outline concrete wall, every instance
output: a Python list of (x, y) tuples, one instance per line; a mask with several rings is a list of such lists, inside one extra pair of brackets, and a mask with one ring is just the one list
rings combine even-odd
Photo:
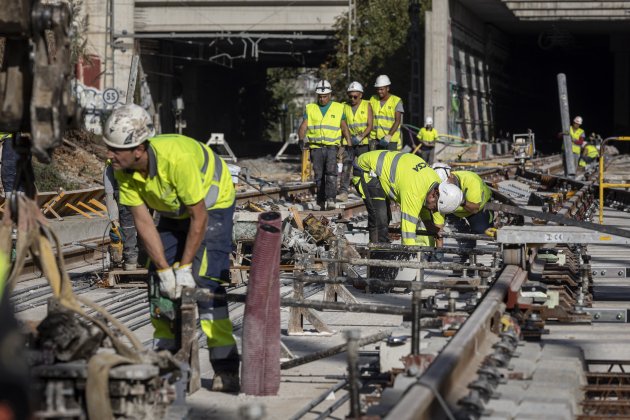
[(455, 0), (433, 1), (433, 9), (426, 14), (425, 78), (425, 115), (434, 117), (436, 129), (441, 133), (472, 140), (491, 140), (494, 136), (494, 112), (492, 104), (489, 62), (499, 60), (506, 55), (504, 37), (495, 29), (486, 25)]

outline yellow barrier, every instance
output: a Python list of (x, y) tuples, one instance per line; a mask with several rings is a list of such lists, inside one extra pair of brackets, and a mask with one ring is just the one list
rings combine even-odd
[(626, 188), (630, 188), (630, 184), (626, 183), (604, 183), (604, 156), (605, 146), (608, 141), (630, 141), (630, 136), (623, 136), (621, 137), (611, 137), (604, 139), (600, 146), (599, 159), (599, 223), (603, 224), (604, 191), (605, 188), (613, 188), (617, 187)]

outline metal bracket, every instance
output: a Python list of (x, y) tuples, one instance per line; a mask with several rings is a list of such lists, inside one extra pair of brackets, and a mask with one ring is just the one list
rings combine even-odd
[(628, 322), (628, 309), (620, 308), (619, 309), (613, 308), (583, 308), (582, 311), (590, 314), (592, 318), (592, 322), (611, 323), (624, 323)]
[(592, 266), (591, 269), (592, 276), (595, 278), (624, 278), (628, 277), (628, 267), (608, 266)]

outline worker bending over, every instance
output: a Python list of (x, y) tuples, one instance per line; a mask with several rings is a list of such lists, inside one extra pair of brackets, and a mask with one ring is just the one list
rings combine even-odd
[[(384, 151), (371, 151), (360, 156), (355, 165), (353, 181), (358, 193), (364, 200), (368, 213), (368, 228), (370, 242), (388, 242), (389, 210), (388, 198), (399, 204), (401, 209), (402, 245), (427, 245), (423, 242), (417, 243), (416, 227), (419, 220), (423, 222), (427, 230), (438, 235), (444, 224), (444, 215), (454, 211), (461, 202), (462, 192), (454, 185), (441, 184), (438, 174), (419, 157), (414, 154)], [(442, 240), (438, 238), (437, 245), (442, 246)]]
[[(229, 260), (235, 192), (227, 165), (209, 147), (188, 137), (172, 134), (154, 136), (154, 129), (151, 118), (144, 109), (136, 105), (125, 105), (113, 111), (104, 128), (104, 138), (120, 190), (120, 203), (130, 208), (140, 238), (144, 244), (151, 262), (152, 284), (158, 283), (161, 295), (175, 302), (179, 299), (183, 287), (203, 287), (217, 294), (226, 293), (222, 283), (229, 279)], [(212, 390), (229, 392), (239, 390), (239, 358), (225, 299), (198, 303), (201, 327), (206, 336), (214, 375)], [(175, 351), (174, 320), (163, 316), (161, 310), (150, 313), (157, 348)], [(148, 209), (155, 209), (161, 215), (157, 229)]]
[(401, 126), (403, 122), (403, 116), (404, 110), (401, 98), (390, 93), (390, 89), (391, 81), (387, 75), (381, 75), (377, 77), (374, 87), (376, 88), (377, 94), (371, 97), (370, 102), (374, 116), (374, 124), (371, 135), (372, 150), (378, 148), (392, 151), (401, 150), (402, 146)]
[(317, 192), (317, 202), (322, 210), (334, 209), (337, 190), (337, 180), (338, 168), (337, 163), (342, 161), (340, 150), (342, 135), (349, 141), (349, 135), (344, 113), (344, 107), (341, 103), (331, 100), (332, 89), (330, 83), (326, 80), (321, 80), (316, 84), (317, 103), (307, 104), (302, 123), (298, 130), (299, 147), (304, 148), (306, 139), (310, 153), (310, 158), (312, 163)]
[[(478, 174), (470, 171), (452, 171), (449, 165), (442, 163), (437, 163), (432, 166), (437, 173), (443, 184), (456, 185), (463, 193), (461, 203), (448, 218), (449, 222), (453, 222), (453, 226), (459, 233), (468, 233), (481, 234), (485, 233), (487, 229), (493, 226), (494, 218), (494, 213), (490, 210), (484, 209), (485, 204), (491, 199), (492, 191)], [(458, 240), (461, 246), (468, 248), (475, 248), (476, 240)]]
[(369, 150), (369, 136), (372, 129), (373, 121), (373, 115), (371, 106), (368, 100), (363, 100), (363, 86), (358, 82), (354, 81), (349, 86), (347, 90), (348, 102), (344, 104), (344, 112), (350, 135), (350, 144), (345, 146), (343, 157), (343, 171), (341, 177), (339, 192), (337, 196), (337, 201), (343, 201), (347, 200), (353, 168), (353, 163), (356, 158)]

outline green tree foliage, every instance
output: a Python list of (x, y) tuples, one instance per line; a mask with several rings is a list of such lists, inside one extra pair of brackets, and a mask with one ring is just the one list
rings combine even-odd
[[(334, 91), (344, 91), (349, 82), (355, 80), (363, 84), (370, 92), (377, 74), (388, 74), (392, 82), (392, 91), (405, 99), (410, 82), (408, 34), (410, 25), (409, 10), (409, 0), (356, 0), (356, 23), (352, 28), (351, 55), (348, 57), (348, 14), (339, 17), (336, 24), (336, 38), (338, 42), (336, 52), (322, 67), (322, 74), (332, 82)], [(425, 10), (426, 5), (422, 4), (421, 10)], [(348, 78), (348, 68), (351, 74)]]

